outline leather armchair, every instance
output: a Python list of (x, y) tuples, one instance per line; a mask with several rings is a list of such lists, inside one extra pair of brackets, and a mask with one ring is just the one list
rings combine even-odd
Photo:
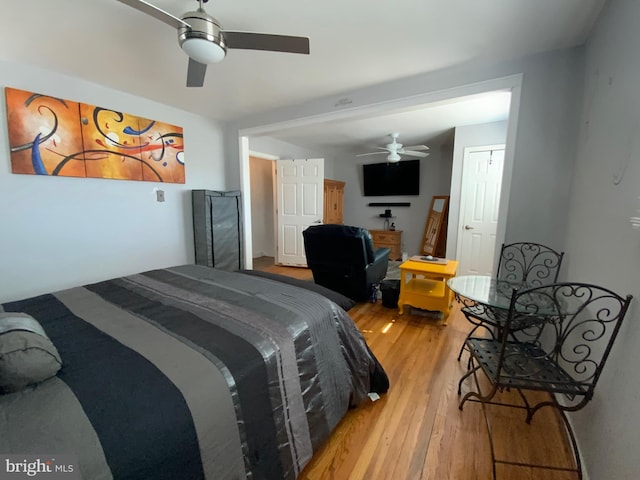
[(356, 301), (365, 301), (370, 298), (372, 285), (378, 283), (386, 276), (390, 249), (386, 248), (374, 249), (370, 234), (366, 228), (333, 224), (312, 225), (302, 232), (308, 266), (312, 271), (315, 283), (336, 291)]

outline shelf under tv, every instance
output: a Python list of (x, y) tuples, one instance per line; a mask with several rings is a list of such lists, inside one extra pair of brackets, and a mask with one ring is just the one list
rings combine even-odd
[(382, 207), (386, 206), (391, 207), (410, 207), (411, 203), (409, 202), (371, 202), (367, 204), (369, 205), (367, 206), (377, 207)]

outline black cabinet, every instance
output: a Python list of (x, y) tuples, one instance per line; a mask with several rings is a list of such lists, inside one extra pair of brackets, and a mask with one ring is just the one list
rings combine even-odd
[(237, 270), (243, 268), (243, 240), (241, 196), (240, 191), (226, 191), (192, 190), (193, 219), (195, 252), (195, 263), (230, 271)]

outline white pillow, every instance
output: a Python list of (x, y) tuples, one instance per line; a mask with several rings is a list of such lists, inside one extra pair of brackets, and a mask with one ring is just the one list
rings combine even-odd
[(8, 393), (18, 391), (30, 385), (38, 383), (54, 376), (60, 370), (62, 363), (59, 353), (39, 323), (28, 314), (15, 312), (0, 313), (0, 393)]

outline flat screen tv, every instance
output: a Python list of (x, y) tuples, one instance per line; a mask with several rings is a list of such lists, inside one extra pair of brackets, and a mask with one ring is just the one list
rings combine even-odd
[(388, 196), (419, 195), (420, 191), (420, 160), (407, 160), (394, 163), (385, 163), (367, 164), (363, 165), (364, 196)]

